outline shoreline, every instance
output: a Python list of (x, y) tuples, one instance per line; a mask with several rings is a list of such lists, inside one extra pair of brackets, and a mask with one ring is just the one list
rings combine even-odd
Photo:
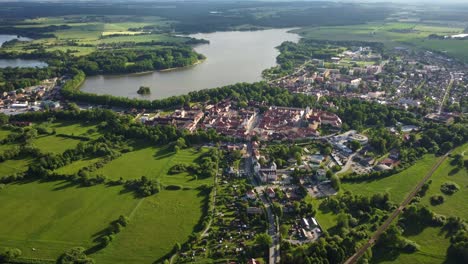
[(85, 77), (104, 76), (109, 76), (113, 77), (118, 76), (123, 76), (127, 75), (130, 76), (134, 76), (150, 74), (156, 72), (167, 72), (180, 70), (192, 67), (198, 65), (202, 63), (207, 59), (205, 58), (206, 59), (198, 60), (193, 64), (181, 67), (176, 67), (159, 70), (144, 71), (142, 72), (128, 73), (108, 74), (88, 75)]

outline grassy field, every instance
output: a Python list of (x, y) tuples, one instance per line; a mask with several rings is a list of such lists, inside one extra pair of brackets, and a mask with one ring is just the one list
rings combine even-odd
[[(452, 159), (447, 159), (437, 170), (431, 178), (432, 179), (432, 183), (424, 198), (422, 199), (422, 203), (427, 205), (435, 212), (447, 216), (457, 216), (468, 220), (468, 207), (466, 203), (468, 200), (468, 171), (464, 169), (457, 170), (456, 167), (450, 164)], [(430, 203), (430, 197), (436, 194), (442, 194), (440, 190), (440, 186), (447, 181), (451, 181), (457, 183), (461, 189), (453, 195), (444, 195), (445, 199), (445, 203), (433, 207)], [(468, 153), (468, 144), (465, 145), (456, 149), (453, 154), (462, 153), (464, 152), (465, 160), (467, 159)]]
[(7, 137), (11, 132), (11, 131), (3, 129), (0, 129), (0, 140), (1, 140)]
[(388, 263), (401, 264), (405, 264), (409, 263), (414, 264), (440, 264), (445, 263), (446, 256), (446, 252), (450, 244), (449, 239), (445, 237), (445, 233), (441, 233), (439, 228), (427, 227), (420, 233), (416, 235), (406, 237), (414, 241), (420, 246), (420, 250), (414, 253), (410, 254), (403, 253), (390, 259), (383, 259), (378, 256), (372, 263), (386, 264)]
[(62, 167), (54, 171), (57, 173), (67, 175), (72, 175), (76, 173), (82, 168), (97, 162), (102, 158), (89, 158), (87, 159), (79, 160)]
[(468, 41), (464, 40), (455, 40), (451, 39), (443, 40), (434, 40), (426, 38), (431, 34), (446, 35), (452, 35), (461, 33), (464, 28), (439, 26), (432, 26), (415, 23), (372, 23), (360, 25), (321, 27), (311, 27), (294, 30), (306, 38), (326, 40), (347, 41), (360, 41), (379, 42), (384, 43), (386, 47), (391, 48), (399, 46), (403, 46), (428, 49), (444, 52), (453, 57), (468, 61), (468, 49), (466, 49)]
[(205, 183), (211, 183), (211, 179), (205, 179), (193, 180), (193, 177), (186, 173), (183, 173), (175, 175), (167, 175), (167, 171), (174, 165), (180, 163), (190, 164), (194, 162), (205, 150), (198, 151), (194, 149), (187, 149), (181, 150), (176, 154), (165, 147), (161, 148), (153, 147), (143, 147), (131, 152), (127, 153), (105, 165), (102, 169), (95, 171), (94, 174), (101, 174), (110, 179), (118, 179), (121, 177), (124, 179), (134, 179), (143, 176), (151, 178), (159, 178), (164, 185), (174, 184), (192, 187)]
[(36, 138), (33, 140), (33, 144), (40, 149), (41, 149), (42, 152), (49, 153), (59, 154), (64, 152), (66, 150), (75, 148), (80, 142), (80, 140), (73, 139), (55, 136), (56, 135), (49, 135), (45, 136), (40, 136)]
[(108, 226), (109, 222), (117, 219), (120, 214), (129, 215), (138, 203), (131, 193), (121, 194), (121, 187), (107, 187), (100, 185), (92, 187), (82, 188), (71, 186), (66, 182), (50, 182), (44, 183), (32, 182), (23, 184), (10, 184), (0, 191), (0, 227), (0, 238), (2, 246), (19, 247), (22, 251), (24, 257), (54, 259), (65, 250), (74, 246), (81, 246), (88, 247), (92, 245), (94, 235)]
[[(65, 250), (74, 246), (92, 247), (94, 235), (103, 229), (121, 214), (129, 216), (131, 220), (130, 225), (124, 229), (108, 247), (91, 255), (99, 263), (152, 263), (168, 254), (176, 242), (184, 243), (192, 232), (199, 231), (198, 225), (202, 216), (206, 195), (201, 195), (197, 187), (203, 184), (212, 184), (212, 178), (197, 180), (187, 174), (167, 175), (168, 168), (177, 163), (191, 163), (206, 150), (184, 149), (175, 154), (164, 148), (145, 147), (126, 154), (105, 166), (99, 173), (103, 173), (107, 176), (118, 175), (126, 179), (138, 178), (144, 175), (160, 178), (162, 183), (166, 185), (174, 184), (192, 188), (176, 191), (164, 190), (153, 196), (142, 199), (135, 199), (132, 192), (122, 192), (122, 186), (108, 187), (102, 185), (82, 188), (63, 182), (12, 184), (0, 191), (0, 226), (8, 226), (0, 231), (1, 246), (19, 247), (26, 258), (54, 259)], [(57, 170), (58, 173), (73, 174), (83, 167), (100, 159), (96, 158), (75, 162)], [(7, 161), (8, 166), (1, 166), (0, 173), (8, 167), (10, 172), (13, 162), (18, 167), (22, 161)], [(55, 143), (50, 145), (67, 145)], [(31, 219), (38, 219), (31, 223)]]
[(62, 134), (78, 136), (86, 136), (91, 138), (94, 139), (100, 136), (100, 134), (97, 129), (96, 124), (92, 123), (86, 123), (66, 122), (54, 122), (47, 126), (51, 129), (56, 129), (54, 130), (58, 133), (56, 134)]
[[(187, 38), (174, 36), (164, 33), (159, 33), (139, 35), (141, 32), (128, 30), (149, 26), (153, 27), (162, 32), (169, 32), (171, 25), (175, 22), (156, 17), (118, 16), (107, 16), (104, 18), (88, 18), (85, 15), (81, 16), (51, 17), (44, 17), (25, 20), (26, 23), (35, 23), (27, 25), (19, 25), (16, 27), (43, 27), (55, 25), (66, 25), (72, 27), (68, 29), (58, 30), (50, 33), (55, 34), (55, 38), (51, 38), (37, 39), (30, 42), (19, 43), (7, 50), (19, 52), (30, 52), (35, 49), (29, 47), (39, 44), (45, 46), (48, 51), (60, 50), (63, 51), (72, 50), (76, 56), (80, 56), (88, 54), (96, 50), (97, 46), (101, 44), (123, 42), (147, 42), (151, 41), (176, 42), (185, 42)], [(113, 34), (124, 34), (127, 36), (122, 36), (108, 37)], [(70, 44), (70, 41), (76, 42), (79, 45)], [(92, 45), (90, 46), (79, 46), (80, 45)]]
[(418, 161), (411, 167), (397, 174), (378, 180), (355, 183), (343, 183), (341, 187), (345, 190), (349, 190), (355, 194), (360, 194), (368, 196), (378, 193), (388, 192), (392, 201), (397, 203), (401, 202), (414, 187), (426, 174), (433, 166), (437, 159), (434, 155), (425, 155), (422, 159)]
[(155, 196), (145, 198), (131, 216), (130, 225), (126, 228), (117, 237), (115, 241), (105, 249), (99, 252), (93, 256), (98, 263), (130, 263), (128, 264), (152, 263), (169, 253), (172, 249), (176, 242), (183, 243), (187, 240), (189, 235), (194, 231), (201, 216), (204, 196), (200, 196), (197, 190), (181, 190), (179, 191), (163, 191)]
[[(88, 137), (91, 139), (95, 139), (100, 136), (100, 134), (96, 126), (96, 124), (92, 123), (61, 122), (55, 122), (53, 123), (42, 123), (41, 126), (43, 126), (50, 130), (55, 130), (57, 134), (61, 134), (73, 136), (83, 136)], [(43, 135), (39, 136), (33, 140), (33, 144), (44, 152), (48, 152), (56, 154), (62, 153), (66, 150), (75, 148), (81, 141), (76, 139), (69, 138), (53, 135)]]
[(8, 176), (14, 174), (23, 172), (27, 171), (28, 167), (28, 166), (32, 160), (33, 159), (27, 158), (21, 158), (19, 159), (14, 159), (5, 161), (0, 163), (0, 177), (4, 176)]

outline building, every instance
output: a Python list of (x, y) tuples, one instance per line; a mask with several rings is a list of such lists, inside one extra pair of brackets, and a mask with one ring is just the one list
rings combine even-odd
[(268, 196), (268, 197), (272, 198), (276, 197), (274, 196), (276, 195), (274, 190), (270, 187), (268, 188), (267, 188), (266, 192)]
[(256, 192), (255, 194), (254, 190), (248, 190), (246, 194), (247, 198), (252, 199), (256, 199)]

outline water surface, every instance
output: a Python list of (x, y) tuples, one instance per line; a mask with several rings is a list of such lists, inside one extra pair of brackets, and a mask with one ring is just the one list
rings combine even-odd
[[(41, 68), (43, 67), (47, 67), (47, 63), (40, 61), (36, 60), (14, 59), (2, 59), (0, 56), (0, 68), (13, 67), (37, 67)], [(0, 35), (0, 49), (4, 42), (16, 39), (23, 41), (29, 41), (32, 39), (24, 37), (19, 37), (15, 35)]]
[[(191, 91), (224, 86), (241, 82), (256, 82), (262, 79), (261, 74), (263, 70), (276, 65), (276, 58), (279, 53), (276, 47), (285, 41), (297, 42), (299, 38), (298, 34), (288, 33), (289, 29), (274, 29), (265, 31), (243, 32), (236, 31), (230, 32), (203, 33), (190, 35), (191, 37), (207, 39), (211, 43), (196, 46), (195, 50), (208, 58), (198, 65), (176, 70), (161, 72), (153, 72), (145, 74), (139, 74), (108, 76), (98, 76), (88, 77), (81, 88), (84, 91), (99, 94), (108, 94), (133, 98), (156, 99), (177, 95), (185, 94)], [(143, 96), (136, 93), (140, 86), (150, 86), (152, 95)]]

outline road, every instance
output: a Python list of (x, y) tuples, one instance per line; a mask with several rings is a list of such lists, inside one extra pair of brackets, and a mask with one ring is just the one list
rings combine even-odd
[(212, 205), (213, 207), (211, 209), (211, 217), (207, 225), (201, 234), (201, 237), (204, 237), (208, 235), (208, 232), (211, 227), (213, 219), (215, 218), (215, 214), (216, 210), (215, 211), (216, 205), (217, 187), (218, 180), (219, 176), (219, 161), (217, 165), (216, 164), (217, 170), (217, 172), (214, 179), (213, 193), (212, 200)]
[(265, 207), (269, 224), (268, 233), (271, 236), (273, 243), (269, 250), (269, 264), (276, 264), (280, 263), (280, 249), (279, 228), (276, 222), (276, 217), (273, 212), (271, 208), (271, 203), (263, 194), (266, 187), (260, 185), (256, 178), (253, 176), (252, 167), (251, 155), (252, 151), (252, 144), (248, 142), (247, 147), (247, 153), (244, 157), (244, 170), (246, 174), (250, 177), (252, 183), (256, 191), (259, 195)]
[(358, 152), (356, 150), (356, 152), (349, 156), (347, 161), (345, 165), (343, 166), (341, 170), (335, 173), (337, 175), (338, 175), (345, 172), (349, 170), (354, 161), (353, 162), (353, 158), (357, 155)]
[(451, 89), (454, 81), (453, 73), (450, 73), (451, 78), (449, 83), (447, 87), (443, 98), (440, 105), (439, 110), (438, 108), (438, 113), (441, 114), (442, 110), (442, 109)]
[(422, 180), (417, 184), (413, 190), (400, 205), (397, 209), (393, 211), (391, 215), (387, 219), (377, 230), (364, 246), (359, 249), (356, 253), (344, 262), (344, 264), (352, 264), (356, 263), (365, 252), (375, 244), (381, 234), (387, 230), (390, 225), (399, 215), (410, 202), (436, 170), (448, 156), (451, 151), (448, 152), (448, 153), (441, 157)]

